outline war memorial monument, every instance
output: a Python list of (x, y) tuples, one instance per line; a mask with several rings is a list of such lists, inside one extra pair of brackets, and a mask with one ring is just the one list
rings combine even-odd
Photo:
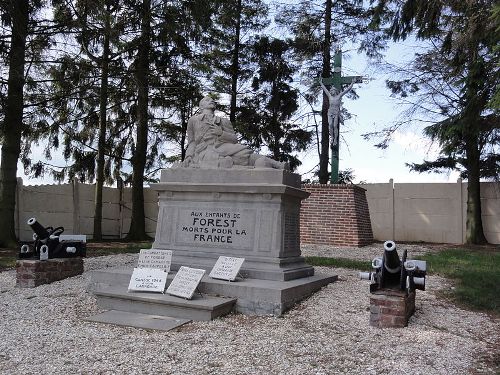
[[(92, 287), (100, 305), (106, 309), (169, 316), (176, 318), (207, 320), (230, 311), (256, 315), (280, 315), (295, 304), (336, 279), (336, 277), (315, 274), (313, 267), (307, 264), (301, 255), (299, 219), (301, 203), (309, 194), (301, 189), (300, 176), (289, 171), (287, 165), (256, 153), (239, 143), (230, 121), (215, 115), (215, 101), (208, 96), (200, 101), (200, 113), (189, 119), (187, 132), (188, 144), (185, 160), (171, 168), (162, 170), (160, 182), (150, 185), (159, 195), (159, 215), (153, 249), (172, 251), (171, 270), (176, 271), (184, 266), (207, 271), (198, 287), (199, 292), (190, 301), (166, 294), (126, 293), (132, 270), (117, 269), (108, 271), (93, 271)], [(220, 257), (244, 259), (235, 282), (213, 279), (207, 275)], [(208, 315), (198, 314), (198, 309), (213, 309)], [(168, 274), (167, 286), (175, 275)], [(218, 314), (218, 303), (224, 306)]]

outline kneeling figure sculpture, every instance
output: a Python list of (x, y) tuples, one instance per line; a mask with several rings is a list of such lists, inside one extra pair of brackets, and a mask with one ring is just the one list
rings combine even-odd
[(207, 96), (201, 100), (199, 106), (202, 113), (192, 116), (188, 121), (187, 129), (188, 145), (184, 161), (181, 164), (182, 167), (205, 168), (221, 168), (246, 167), (288, 169), (288, 165), (277, 161), (265, 156), (261, 155), (255, 153), (246, 146), (239, 143), (234, 130), (230, 121), (215, 115), (215, 102), (212, 98)]

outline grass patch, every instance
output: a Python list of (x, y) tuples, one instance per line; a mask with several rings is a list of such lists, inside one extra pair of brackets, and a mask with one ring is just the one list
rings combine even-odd
[(426, 254), (420, 258), (427, 261), (428, 272), (432, 274), (436, 274), (453, 279), (456, 283), (455, 289), (447, 293), (458, 303), (474, 309), (490, 312), (500, 315), (500, 294), (498, 291), (498, 285), (500, 285), (500, 252), (496, 251), (478, 250), (469, 250), (460, 248), (444, 250), (438, 253)]
[(305, 257), (307, 263), (313, 266), (318, 266), (335, 267), (351, 269), (366, 271), (370, 271), (372, 269), (371, 262), (367, 261), (354, 260), (350, 259), (342, 258), (335, 258), (323, 257), (311, 256), (309, 257)]
[(13, 268), (15, 267), (16, 263), (16, 257), (12, 256), (0, 256), (0, 270), (4, 269)]

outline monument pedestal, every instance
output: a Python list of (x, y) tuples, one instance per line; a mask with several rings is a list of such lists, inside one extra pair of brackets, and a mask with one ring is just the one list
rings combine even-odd
[(314, 275), (314, 269), (305, 263), (300, 254), (300, 203), (310, 194), (300, 189), (300, 176), (284, 170), (270, 169), (208, 169), (179, 168), (162, 170), (160, 183), (151, 185), (152, 189), (157, 190), (159, 195), (159, 211), (156, 235), (153, 249), (173, 250), (172, 269), (177, 270), (181, 265), (210, 270), (219, 256), (241, 257), (245, 258), (241, 273), (242, 277), (279, 281), (291, 280)]
[[(206, 296), (222, 296), (236, 302), (230, 308), (237, 312), (253, 315), (280, 315), (297, 303), (338, 278), (333, 275), (314, 275), (314, 268), (306, 264), (300, 252), (300, 202), (309, 194), (300, 189), (300, 176), (283, 170), (271, 169), (209, 169), (179, 168), (163, 170), (160, 183), (151, 186), (159, 193), (159, 211), (154, 250), (172, 250), (171, 270), (176, 271), (182, 266), (205, 269), (207, 273), (199, 284), (199, 290)], [(132, 270), (93, 270), (91, 286), (102, 308), (146, 314), (169, 315), (175, 310), (179, 317), (188, 317), (196, 320), (201, 319), (191, 310), (195, 304), (179, 307), (179, 297), (160, 297), (146, 293), (141, 295), (140, 304), (137, 296), (125, 292)], [(239, 278), (234, 282), (212, 279), (207, 276), (220, 256), (244, 258)], [(217, 301), (213, 301), (213, 311), (228, 313), (228, 303)], [(170, 273), (167, 280), (167, 287), (174, 277)]]
[[(203, 297), (195, 295), (195, 303), (205, 299), (204, 304), (219, 312), (213, 317), (226, 314), (231, 311), (248, 315), (271, 315), (279, 316), (301, 301), (328, 284), (337, 280), (337, 276), (317, 274), (313, 276), (289, 281), (276, 281), (253, 279), (239, 279), (233, 282), (213, 279), (205, 275), (199, 285), (199, 291), (203, 293)], [(132, 273), (132, 269), (107, 269), (92, 271), (89, 288), (96, 296), (98, 304), (104, 309), (187, 318), (194, 320), (205, 320), (194, 314), (195, 309), (192, 305), (180, 310), (180, 304), (193, 305), (191, 302), (182, 298), (162, 295), (155, 293), (127, 293), (127, 287)], [(175, 275), (170, 272), (167, 279), (167, 287), (171, 282)], [(228, 310), (227, 299), (234, 302)], [(178, 314), (174, 313), (171, 305), (176, 306)], [(222, 303), (218, 300), (223, 300), (223, 309), (218, 305)]]

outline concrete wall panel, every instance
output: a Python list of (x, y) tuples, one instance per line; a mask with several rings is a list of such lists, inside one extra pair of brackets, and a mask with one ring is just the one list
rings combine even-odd
[[(400, 241), (418, 241), (452, 243), (462, 243), (465, 239), (465, 230), (467, 195), (467, 184), (463, 183), (393, 184), (392, 180), (387, 183), (361, 185), (366, 191), (374, 239), (382, 241), (395, 238)], [(93, 232), (94, 198), (95, 185), (75, 183), (71, 184), (23, 186), (22, 181), (18, 185), (18, 200), (16, 204), (16, 230), (21, 240), (32, 240), (32, 232), (25, 222), (31, 217), (35, 217), (45, 226), (64, 226), (67, 233), (75, 233), (74, 228), (80, 233), (91, 237)], [(131, 188), (124, 188), (122, 192), (122, 201), (120, 205), (120, 189), (105, 187), (103, 191), (103, 235), (107, 238), (118, 238), (127, 234), (130, 224), (132, 204), (131, 199)], [(487, 182), (481, 184), (483, 223), (485, 235), (490, 243), (500, 243), (500, 183)], [(157, 192), (145, 187), (144, 192), (145, 202), (146, 232), (154, 237), (158, 212)]]

